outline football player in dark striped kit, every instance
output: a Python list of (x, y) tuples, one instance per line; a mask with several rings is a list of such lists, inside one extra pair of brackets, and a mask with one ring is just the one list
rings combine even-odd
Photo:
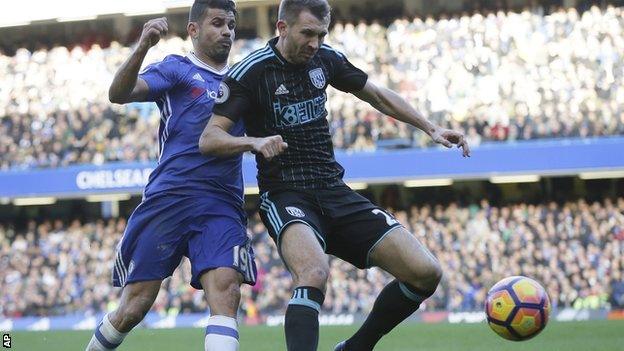
[[(286, 312), (285, 328), (287, 349), (291, 351), (316, 350), (318, 345), (318, 315), (323, 303), (329, 270), (327, 253), (334, 255), (362, 269), (377, 266), (397, 278), (383, 289), (365, 323), (352, 337), (336, 346), (336, 350), (359, 351), (372, 350), (380, 338), (419, 308), (421, 303), (435, 292), (442, 275), (440, 264), (427, 248), (389, 213), (352, 190), (342, 181), (344, 169), (336, 162), (325, 108), (328, 85), (356, 96), (385, 114), (421, 129), (435, 141), (449, 148), (456, 144), (466, 158), (471, 153), (461, 132), (444, 129), (431, 123), (397, 94), (370, 81), (367, 74), (351, 64), (344, 54), (323, 43), (330, 23), (330, 8), (326, 0), (282, 0), (277, 25), (279, 36), (232, 68), (225, 80), (227, 95), (214, 109), (214, 113), (200, 139), (200, 151), (214, 156), (228, 157), (248, 151), (255, 152), (258, 166), (258, 180), (261, 194), (260, 215), (293, 277), (295, 288)], [(248, 136), (238, 137), (230, 133), (236, 122), (243, 119)]]

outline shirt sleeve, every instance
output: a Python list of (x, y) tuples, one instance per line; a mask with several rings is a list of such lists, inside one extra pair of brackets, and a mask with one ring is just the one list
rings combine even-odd
[(156, 101), (168, 91), (174, 87), (178, 81), (178, 76), (176, 68), (176, 63), (170, 60), (166, 59), (160, 62), (148, 65), (138, 76), (147, 83), (149, 90), (148, 94), (145, 100), (148, 101)]
[(213, 111), (214, 114), (226, 117), (235, 122), (239, 120), (251, 111), (252, 101), (251, 91), (242, 83), (228, 76), (222, 82), (223, 92), (222, 102), (215, 104)]
[(342, 53), (332, 50), (329, 54), (332, 61), (333, 70), (333, 74), (329, 83), (334, 87), (342, 91), (350, 93), (359, 91), (363, 89), (368, 79), (368, 75), (364, 72), (350, 63), (346, 57)]

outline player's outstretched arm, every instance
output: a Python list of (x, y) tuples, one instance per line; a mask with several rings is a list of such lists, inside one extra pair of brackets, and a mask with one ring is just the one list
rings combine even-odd
[(205, 155), (211, 155), (219, 157), (227, 157), (243, 153), (248, 151), (263, 155), (266, 159), (270, 160), (284, 152), (288, 146), (283, 140), (280, 135), (271, 136), (263, 138), (245, 137), (231, 136), (230, 131), (235, 123), (229, 118), (217, 115), (213, 115), (210, 119), (199, 140), (199, 152)]
[(136, 48), (131, 55), (123, 64), (117, 72), (109, 89), (109, 100), (114, 103), (122, 104), (127, 102), (142, 101), (146, 98), (149, 92), (149, 88), (146, 82), (138, 77), (139, 70), (148, 51), (152, 46), (156, 45), (162, 36), (166, 35), (168, 28), (168, 24), (166, 18), (161, 18), (153, 19), (145, 23), (140, 39)]
[(450, 148), (454, 145), (462, 149), (464, 157), (470, 157), (470, 149), (464, 137), (463, 133), (439, 127), (429, 121), (398, 94), (391, 90), (383, 87), (379, 87), (369, 80), (361, 91), (353, 93), (360, 99), (369, 103), (379, 111), (398, 120), (412, 125), (420, 129), (426, 133), (436, 142)]

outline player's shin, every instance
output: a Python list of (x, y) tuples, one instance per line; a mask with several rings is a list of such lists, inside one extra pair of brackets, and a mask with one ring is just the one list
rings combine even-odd
[(86, 351), (98, 351), (115, 350), (122, 342), (128, 333), (122, 333), (115, 329), (115, 328), (111, 323), (108, 314), (104, 316), (104, 317), (101, 323), (97, 327), (89, 343), (86, 348)]
[(298, 287), (295, 290), (287, 308), (285, 320), (285, 328), (287, 351), (316, 351), (318, 346), (319, 336), (319, 325), (318, 316), (324, 300), (324, 294), (320, 289), (313, 287)]
[(210, 317), (208, 323), (206, 330), (205, 343), (205, 351), (237, 351), (239, 348), (239, 337), (236, 319), (226, 316), (216, 315)]
[(377, 298), (371, 312), (362, 326), (350, 339), (346, 341), (345, 348), (346, 351), (354, 350), (363, 351), (373, 350), (374, 347), (381, 338), (417, 310), (423, 301), (433, 294), (433, 292), (420, 291), (417, 289), (401, 282), (394, 280), (385, 287)]

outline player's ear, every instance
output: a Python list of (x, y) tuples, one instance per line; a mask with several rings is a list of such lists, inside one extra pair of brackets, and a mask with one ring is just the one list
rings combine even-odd
[(199, 34), (199, 27), (197, 23), (195, 22), (189, 22), (187, 25), (187, 32), (191, 39), (197, 39)]
[(278, 20), (276, 26), (279, 36), (284, 36), (286, 35), (288, 30), (288, 26), (286, 22), (282, 20)]

